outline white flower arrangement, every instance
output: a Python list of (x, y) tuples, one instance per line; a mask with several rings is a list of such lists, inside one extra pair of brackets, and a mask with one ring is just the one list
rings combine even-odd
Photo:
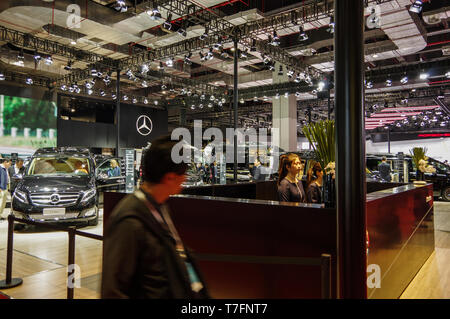
[(335, 162), (329, 162), (325, 168), (324, 171), (325, 169), (326, 174), (332, 174), (334, 177), (335, 173)]
[(436, 171), (436, 170), (433, 166), (428, 164), (428, 157), (425, 156), (423, 159), (419, 160), (419, 164), (418, 168), (421, 172), (426, 173), (435, 173)]

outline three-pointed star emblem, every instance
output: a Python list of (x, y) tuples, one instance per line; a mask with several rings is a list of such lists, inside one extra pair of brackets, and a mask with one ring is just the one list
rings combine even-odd
[(152, 130), (152, 126), (153, 127), (151, 119), (147, 116), (146, 115), (142, 115), (138, 117), (136, 124), (137, 132), (142, 135), (145, 136), (150, 134)]

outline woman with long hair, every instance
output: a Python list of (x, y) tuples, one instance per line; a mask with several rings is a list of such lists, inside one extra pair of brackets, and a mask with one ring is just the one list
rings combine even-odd
[(306, 196), (301, 180), (298, 180), (297, 177), (300, 172), (302, 168), (301, 158), (295, 154), (291, 153), (289, 154), (285, 154), (280, 157), (279, 169), (278, 172), (278, 189), (279, 201), (284, 202), (306, 202)]
[(307, 189), (306, 194), (308, 203), (322, 203), (322, 194), (321, 189), (323, 181), (323, 171), (321, 166), (319, 162), (313, 161), (311, 164), (307, 174)]

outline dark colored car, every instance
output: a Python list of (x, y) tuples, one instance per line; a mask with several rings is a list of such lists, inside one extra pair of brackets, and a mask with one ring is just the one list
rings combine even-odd
[(98, 205), (98, 186), (107, 179), (96, 166), (92, 155), (88, 149), (72, 148), (43, 148), (36, 151), (27, 166), (24, 175), (20, 177), (20, 181), (15, 190), (12, 197), (12, 212), (17, 217), (44, 222), (88, 223), (88, 225), (97, 225), (99, 212)]
[[(394, 175), (398, 175), (395, 181), (404, 182), (412, 182), (417, 180), (416, 168), (411, 156), (408, 154), (403, 154), (367, 154), (366, 159), (367, 168), (371, 170), (372, 172), (377, 173), (377, 166), (381, 161), (382, 157), (385, 156), (389, 164), (391, 165)], [(450, 201), (450, 166), (432, 158), (428, 158), (428, 164), (433, 166), (437, 171), (434, 173), (425, 173), (424, 176), (426, 182), (433, 183), (433, 190), (434, 196), (439, 197), (446, 201)]]

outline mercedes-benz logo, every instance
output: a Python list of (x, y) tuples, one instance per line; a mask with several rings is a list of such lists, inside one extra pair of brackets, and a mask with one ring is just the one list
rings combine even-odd
[(50, 196), (50, 200), (52, 204), (57, 204), (60, 200), (60, 196), (57, 194), (53, 194)]
[(143, 115), (139, 116), (136, 122), (136, 126), (137, 130), (138, 133), (144, 136), (146, 136), (150, 134), (152, 130), (152, 123), (151, 119), (147, 116), (146, 115)]

